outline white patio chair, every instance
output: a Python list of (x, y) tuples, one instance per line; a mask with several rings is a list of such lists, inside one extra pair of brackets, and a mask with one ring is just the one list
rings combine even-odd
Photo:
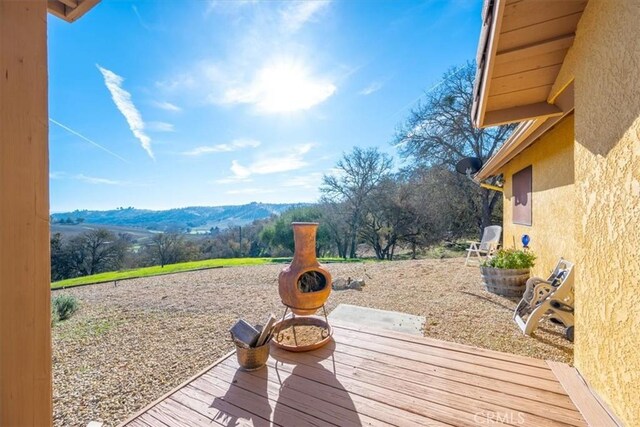
[(493, 255), (493, 254), (498, 248), (502, 230), (502, 227), (497, 225), (485, 227), (485, 228), (480, 242), (467, 242), (471, 244), (467, 251), (467, 255), (465, 263), (468, 266), (471, 259), (477, 260), (478, 264), (484, 259)]
[(516, 308), (513, 317), (524, 334), (529, 335), (536, 329), (542, 320), (547, 319), (557, 324), (564, 326), (567, 339), (573, 342), (574, 310), (574, 293), (571, 274), (574, 264), (561, 258), (547, 280), (536, 277), (530, 278), (527, 282), (525, 292), (522, 299)]

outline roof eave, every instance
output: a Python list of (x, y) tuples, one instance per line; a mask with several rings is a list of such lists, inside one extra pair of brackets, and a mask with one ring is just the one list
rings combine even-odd
[(483, 127), (484, 117), (486, 110), (487, 94), (489, 90), (490, 81), (489, 76), (494, 64), (502, 20), (506, 0), (485, 0), (483, 7), (483, 25), (481, 30), (480, 41), (476, 58), (476, 63), (477, 67), (474, 88), (474, 100), (472, 106), (472, 121), (476, 127)]
[(557, 108), (562, 112), (558, 115), (548, 116), (543, 116), (522, 122), (517, 126), (497, 152), (490, 158), (486, 162), (481, 169), (474, 177), (475, 182), (481, 182), (499, 173), (499, 170), (512, 159), (532, 144), (546, 132), (574, 110), (574, 87), (572, 81), (557, 97), (555, 101)]
[(560, 117), (565, 113), (552, 99), (551, 92), (569, 50), (575, 38), (578, 24), (588, 0), (574, 0), (566, 2), (552, 2), (543, 6), (534, 1), (524, 2), (513, 0), (485, 0), (482, 16), (482, 25), (476, 58), (477, 66), (473, 95), (471, 117), (475, 127), (482, 128), (545, 118)]
[(101, 1), (99, 0), (48, 0), (47, 4), (48, 12), (57, 17), (63, 20), (71, 23), (79, 19)]

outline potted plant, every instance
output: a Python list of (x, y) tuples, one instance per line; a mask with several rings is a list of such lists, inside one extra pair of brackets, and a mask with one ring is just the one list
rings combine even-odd
[(521, 297), (526, 287), (526, 282), (530, 276), (530, 269), (534, 266), (536, 257), (535, 254), (530, 251), (511, 249), (501, 249), (495, 253), (495, 255), (481, 264), (481, 273), (485, 289), (490, 292), (500, 295), (510, 297)]

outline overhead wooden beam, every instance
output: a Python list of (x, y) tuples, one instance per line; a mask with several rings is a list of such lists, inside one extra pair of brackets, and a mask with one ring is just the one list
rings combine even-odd
[(77, 4), (78, 6), (71, 10), (67, 10), (67, 22), (73, 22), (81, 17), (97, 4), (101, 1), (99, 0), (83, 0)]
[(66, 20), (66, 10), (67, 6), (57, 0), (48, 0), (47, 3), (47, 8), (48, 12), (57, 17), (61, 19)]
[(572, 45), (575, 38), (575, 33), (574, 33), (524, 46), (498, 53), (495, 60), (496, 65), (514, 61), (519, 61), (534, 56), (540, 55), (559, 50), (568, 49)]
[(72, 9), (77, 7), (78, 5), (78, 0), (57, 0), (60, 2), (67, 6), (67, 7), (72, 8)]
[(506, 109), (491, 111), (486, 112), (483, 124), (484, 127), (494, 126), (533, 119), (553, 117), (562, 115), (563, 111), (556, 106), (545, 102), (513, 107)]
[[(549, 66), (536, 68), (509, 75), (493, 78), (492, 85), (489, 95), (491, 97), (516, 92), (547, 85), (552, 86), (561, 68), (561, 63)], [(545, 95), (541, 100), (547, 100)], [(488, 104), (487, 109), (492, 108)]]
[(2, 198), (0, 205), (0, 426), (50, 426), (52, 421), (51, 332), (49, 204), (48, 110), (47, 69), (47, 4), (43, 1), (0, 1), (0, 194)]
[[(567, 35), (575, 32), (579, 21), (582, 15), (582, 11), (569, 15), (560, 17), (547, 21), (534, 24), (507, 32), (502, 33), (500, 45), (501, 50), (511, 50), (530, 43), (534, 40), (546, 40)], [(563, 2), (562, 1), (552, 2), (554, 1), (545, 3), (552, 7)]]
[(474, 180), (481, 182), (485, 179), (498, 173), (499, 169), (533, 143), (546, 132), (574, 110), (574, 90), (573, 83), (570, 83), (560, 95), (556, 98), (556, 104), (562, 111), (562, 115), (555, 115), (548, 117), (538, 117), (522, 122), (517, 126), (498, 151), (489, 159), (485, 163), (480, 171), (475, 175)]
[(68, 22), (73, 22), (81, 17), (97, 4), (101, 0), (47, 0), (48, 12)]

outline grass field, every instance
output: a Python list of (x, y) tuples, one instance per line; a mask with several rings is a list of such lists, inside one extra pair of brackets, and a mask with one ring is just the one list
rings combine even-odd
[[(230, 258), (228, 259), (214, 259), (188, 262), (166, 265), (164, 267), (156, 266), (120, 271), (109, 272), (58, 281), (51, 284), (52, 289), (66, 288), (82, 285), (153, 276), (210, 268), (241, 266), (261, 265), (269, 263), (287, 263), (291, 261), (291, 258)], [(321, 258), (320, 262), (361, 262), (364, 260), (358, 259), (326, 258)]]

